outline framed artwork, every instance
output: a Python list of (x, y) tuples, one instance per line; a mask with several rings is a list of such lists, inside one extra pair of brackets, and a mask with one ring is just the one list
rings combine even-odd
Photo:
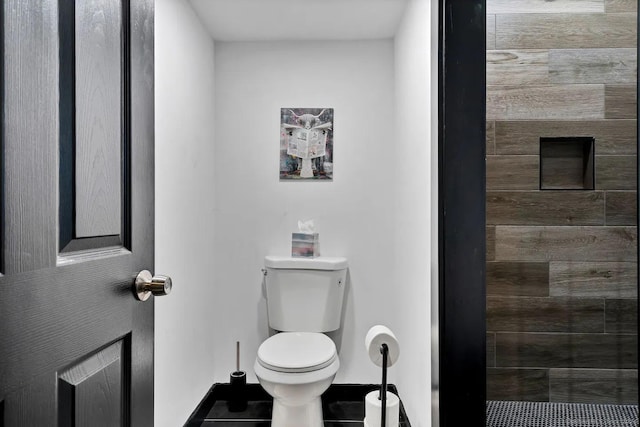
[(333, 108), (281, 108), (280, 143), (280, 180), (333, 180)]

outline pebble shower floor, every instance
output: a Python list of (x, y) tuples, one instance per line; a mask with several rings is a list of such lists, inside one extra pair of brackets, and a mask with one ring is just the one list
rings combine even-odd
[(592, 404), (562, 403), (534, 402), (499, 401), (487, 401), (487, 427), (638, 427), (638, 405), (614, 405)]

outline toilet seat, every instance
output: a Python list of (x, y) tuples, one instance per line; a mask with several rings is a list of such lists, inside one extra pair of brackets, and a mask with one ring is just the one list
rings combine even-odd
[(261, 384), (265, 387), (265, 383), (270, 383), (282, 385), (307, 385), (333, 378), (339, 369), (340, 365), (339, 357), (336, 357), (331, 364), (321, 369), (308, 372), (279, 372), (265, 367), (256, 359), (254, 365), (254, 372)]
[(259, 347), (256, 361), (263, 367), (272, 371), (286, 373), (306, 373), (320, 370), (327, 367), (336, 361), (337, 357), (336, 347), (332, 340), (323, 334), (310, 332), (282, 332), (267, 339)]

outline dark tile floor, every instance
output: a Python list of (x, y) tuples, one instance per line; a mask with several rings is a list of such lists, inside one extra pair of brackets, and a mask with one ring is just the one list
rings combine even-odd
[[(230, 412), (229, 407), (229, 399), (231, 390), (229, 384), (215, 384), (210, 390), (184, 427), (270, 427), (272, 400), (259, 384), (250, 384), (246, 385), (247, 408), (240, 412)], [(369, 392), (378, 388), (374, 385), (344, 384), (334, 384), (322, 396), (325, 427), (358, 427), (363, 426), (364, 410), (364, 396)], [(411, 427), (401, 403), (400, 414), (400, 427)], [(388, 390), (397, 394), (396, 386), (390, 385)]]

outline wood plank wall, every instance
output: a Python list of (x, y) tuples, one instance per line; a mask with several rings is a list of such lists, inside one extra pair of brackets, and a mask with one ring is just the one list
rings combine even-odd
[[(487, 0), (487, 371), (487, 395), (489, 400), (510, 400), (609, 403), (638, 403), (637, 336), (636, 88), (637, 60), (636, 56), (637, 0)], [(595, 190), (540, 190), (540, 137), (595, 137)]]

